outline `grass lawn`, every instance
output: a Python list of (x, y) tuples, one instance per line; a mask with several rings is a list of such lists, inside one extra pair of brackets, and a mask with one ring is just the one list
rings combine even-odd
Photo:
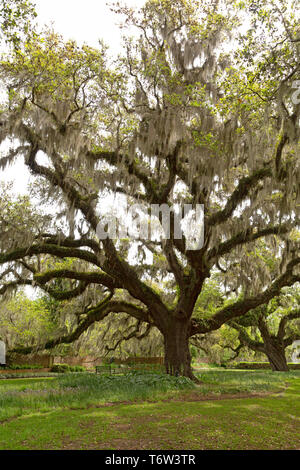
[(114, 377), (103, 377), (90, 374), (70, 374), (55, 378), (9, 380), (0, 382), (0, 449), (145, 449), (149, 450), (162, 449), (182, 450), (187, 449), (300, 449), (300, 372), (278, 373), (267, 371), (208, 370), (199, 374), (203, 384), (197, 387), (187, 379), (176, 378), (155, 374), (142, 374)]

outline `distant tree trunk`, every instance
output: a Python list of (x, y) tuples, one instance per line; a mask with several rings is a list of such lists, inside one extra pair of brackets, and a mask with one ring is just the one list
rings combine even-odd
[(267, 356), (273, 371), (289, 371), (285, 355), (285, 348), (282, 340), (273, 335), (271, 335), (265, 322), (262, 316), (259, 320), (258, 326), (264, 342), (264, 352)]
[(273, 371), (289, 371), (289, 370), (286, 359), (284, 347), (277, 344), (273, 342), (268, 342), (265, 346), (265, 354), (266, 354), (271, 365)]
[(190, 325), (189, 321), (183, 321), (173, 320), (164, 336), (165, 362), (166, 372), (171, 375), (176, 376), (185, 376), (198, 383), (200, 381), (194, 376), (191, 365), (191, 356), (189, 346), (189, 333)]

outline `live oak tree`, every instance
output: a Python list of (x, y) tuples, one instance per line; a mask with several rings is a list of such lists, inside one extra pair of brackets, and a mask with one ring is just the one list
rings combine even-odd
[[(286, 349), (290, 347), (294, 342), (300, 339), (299, 307), (300, 303), (299, 290), (299, 282), (293, 286), (282, 288), (280, 296), (272, 298), (269, 303), (260, 306), (243, 316), (225, 324), (218, 330), (205, 335), (195, 335), (190, 342), (200, 350), (204, 351), (207, 357), (213, 362), (225, 362), (230, 361), (242, 355), (249, 360), (249, 353), (256, 353), (260, 356), (267, 355), (273, 370), (287, 371)], [(217, 309), (236, 301), (237, 297), (234, 280), (230, 280), (229, 273), (220, 273), (213, 276), (206, 282), (196, 303), (194, 315), (202, 318), (214, 314)], [(259, 277), (262, 272), (268, 273), (270, 280), (274, 279), (282, 261), (281, 257), (274, 257), (272, 246), (263, 239), (259, 239), (247, 252), (247, 256), (251, 258), (256, 267), (256, 272)], [(225, 290), (224, 280), (230, 285)], [(294, 236), (298, 239), (300, 234), (295, 232)], [(234, 276), (235, 272), (231, 270), (230, 274)], [(234, 288), (231, 291), (230, 284)], [(239, 297), (244, 293), (238, 293)]]
[(281, 296), (274, 298), (267, 304), (263, 305), (252, 311), (243, 317), (229, 323), (230, 326), (238, 331), (238, 337), (240, 345), (244, 345), (257, 352), (263, 353), (267, 356), (273, 371), (289, 371), (285, 350), (296, 341), (300, 339), (300, 307), (299, 285), (292, 288), (284, 288)]
[[(252, 2), (171, 0), (148, 0), (140, 11), (116, 5), (114, 10), (125, 19), (122, 27), (133, 26), (138, 33), (134, 38), (124, 37), (124, 51), (117, 60), (109, 58), (106, 48), (101, 42), (97, 50), (86, 45), (79, 47), (72, 41), (65, 42), (51, 30), (32, 35), (2, 58), (0, 74), (2, 85), (7, 91), (1, 110), (0, 134), (6, 154), (1, 160), (2, 167), (21, 158), (42, 187), (40, 203), (51, 200), (69, 224), (69, 230), (58, 230), (54, 222), (45, 232), (39, 229), (27, 231), (24, 240), (14, 239), (12, 226), (8, 235), (1, 238), (1, 263), (5, 270), (15, 265), (18, 276), (12, 280), (12, 273), (2, 277), (4, 291), (13, 283), (28, 281), (53, 294), (53, 282), (61, 278), (73, 283), (72, 288), (59, 292), (61, 300), (84, 294), (86, 289), (102, 289), (103, 297), (84, 311), (73, 332), (42, 345), (47, 348), (76, 339), (94, 323), (112, 314), (127, 314), (142, 323), (157, 327), (164, 337), (166, 372), (192, 377), (189, 340), (193, 335), (209, 332), (267, 302), (279, 293), (283, 286), (290, 286), (299, 280), (299, 242), (294, 232), (299, 223), (299, 120), (300, 106), (296, 87), (299, 76), (299, 32), (296, 2)], [(121, 195), (131, 203), (166, 205), (203, 204), (205, 209), (203, 247), (190, 250), (184, 235), (180, 240), (175, 235), (175, 216), (171, 211), (170, 238), (159, 242), (152, 240), (97, 239), (96, 231), (104, 211), (100, 197), (104, 192)], [(230, 274), (230, 281), (243, 295), (208, 318), (193, 318), (194, 307), (205, 281), (215, 269)], [(259, 238), (272, 241), (274, 256), (280, 253), (283, 260), (273, 280), (246, 252)], [(37, 260), (42, 256), (73, 260), (74, 264), (68, 269), (46, 269)], [(165, 289), (155, 287), (153, 272), (169, 282)], [(139, 262), (132, 262), (127, 245), (137, 247)], [(242, 35), (242, 26), (247, 19), (248, 31)], [(115, 297), (116, 290), (123, 292), (123, 298)], [(154, 263), (146, 262), (151, 253)]]

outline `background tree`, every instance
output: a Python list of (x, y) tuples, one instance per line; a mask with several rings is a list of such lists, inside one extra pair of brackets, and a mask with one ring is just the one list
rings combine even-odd
[(53, 318), (49, 305), (45, 298), (29, 299), (23, 291), (20, 291), (11, 299), (1, 304), (0, 331), (0, 335), (2, 339), (7, 345), (8, 350), (18, 347), (31, 347), (39, 343), (44, 343), (53, 333), (56, 329), (57, 325)]
[[(1, 79), (8, 92), (1, 114), (1, 140), (13, 139), (12, 147), (1, 161), (2, 167), (22, 156), (31, 173), (45, 186), (44, 204), (48, 194), (64, 207), (70, 230), (59, 234), (54, 224), (29, 242), (24, 241), (14, 248), (1, 247), (1, 265), (23, 263), (42, 255), (77, 261), (71, 269), (41, 269), (25, 272), (37, 285), (53, 293), (52, 282), (60, 278), (77, 282), (76, 288), (61, 293), (64, 299), (83, 294), (84, 290), (99, 285), (107, 295), (84, 311), (77, 327), (71, 334), (46, 343), (46, 348), (76, 339), (96, 321), (102, 320), (112, 313), (128, 315), (159, 330), (164, 337), (166, 372), (192, 377), (189, 339), (194, 335), (217, 330), (223, 324), (269, 302), (285, 286), (290, 286), (299, 280), (299, 242), (293, 238), (292, 231), (299, 222), (299, 103), (292, 99), (293, 83), (299, 76), (299, 47), (296, 3), (286, 10), (281, 1), (279, 10), (273, 1), (264, 1), (262, 7), (252, 7), (252, 3), (215, 2), (184, 0), (148, 0), (140, 10), (120, 7), (115, 8), (125, 19), (125, 26), (133, 26), (140, 32), (140, 37), (124, 39), (125, 53), (114, 63), (108, 58), (106, 48), (102, 45), (96, 50), (85, 45), (80, 48), (72, 41), (65, 42), (51, 30), (35, 36), (17, 51), (13, 50), (1, 63)], [(122, 195), (130, 202), (144, 203), (148, 211), (151, 205), (203, 204), (205, 208), (204, 244), (200, 249), (190, 250), (187, 244), (187, 233), (179, 240), (174, 233), (175, 215), (171, 213), (170, 238), (157, 243), (148, 239), (129, 241), (139, 251), (138, 262), (133, 263), (128, 251), (128, 240), (97, 240), (96, 234), (103, 210), (100, 197), (105, 191)], [(206, 280), (214, 269), (226, 272), (239, 293), (238, 299), (219, 309), (209, 319), (193, 317), (195, 304)], [(283, 261), (271, 280), (267, 269), (259, 272), (248, 252), (258, 239), (272, 240), (274, 257), (280, 253)], [(147, 258), (152, 255), (170, 283), (166, 292), (156, 289)], [(248, 35), (242, 37), (239, 27), (248, 14), (250, 23)], [(114, 298), (115, 289), (121, 289), (126, 300)]]
[(285, 352), (288, 347), (292, 345), (295, 341), (300, 339), (300, 326), (299, 322), (300, 314), (300, 306), (299, 285), (292, 288), (284, 288), (282, 294), (278, 297), (272, 299), (269, 303), (259, 307), (242, 318), (237, 321), (230, 322), (230, 326), (237, 330), (240, 343), (247, 346), (254, 351), (262, 352), (267, 356), (273, 370), (280, 371), (289, 371)]

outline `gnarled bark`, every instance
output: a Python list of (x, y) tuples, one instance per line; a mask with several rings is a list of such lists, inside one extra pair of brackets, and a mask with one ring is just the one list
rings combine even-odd
[(176, 376), (185, 376), (196, 382), (200, 383), (193, 373), (191, 365), (191, 356), (189, 346), (190, 328), (190, 324), (189, 320), (183, 320), (173, 319), (164, 335), (165, 361), (166, 372), (171, 375)]
[(269, 361), (273, 371), (289, 371), (289, 370), (286, 359), (285, 354), (284, 346), (280, 346), (277, 342), (269, 341), (265, 343), (265, 347), (264, 349)]

